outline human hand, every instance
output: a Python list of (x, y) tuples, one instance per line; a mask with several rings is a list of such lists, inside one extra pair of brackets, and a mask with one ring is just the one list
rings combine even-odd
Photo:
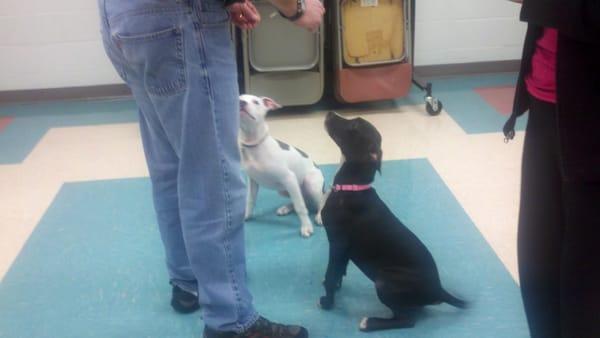
[(256, 8), (250, 0), (246, 0), (240, 3), (235, 3), (227, 7), (228, 12), (229, 11), (232, 23), (241, 29), (247, 30), (255, 28), (260, 22), (261, 18)]
[(312, 32), (316, 32), (318, 30), (325, 12), (325, 8), (320, 0), (305, 0), (306, 7), (303, 15), (293, 23)]
[[(301, 17), (294, 21), (295, 24), (312, 32), (316, 32), (320, 26), (325, 10), (320, 0), (305, 0), (305, 7), (304, 12)], [(285, 17), (293, 17), (297, 12), (297, 8), (296, 1), (288, 0), (270, 0), (279, 10)]]

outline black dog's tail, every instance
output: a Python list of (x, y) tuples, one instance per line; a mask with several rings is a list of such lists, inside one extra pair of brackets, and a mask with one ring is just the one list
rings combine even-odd
[(446, 290), (442, 289), (441, 292), (441, 301), (458, 308), (464, 309), (468, 307), (468, 303), (467, 302), (456, 297), (447, 292)]

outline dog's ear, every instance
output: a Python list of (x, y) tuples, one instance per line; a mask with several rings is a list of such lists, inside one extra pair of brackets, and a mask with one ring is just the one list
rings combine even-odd
[(375, 151), (370, 153), (372, 159), (376, 161), (376, 167), (377, 171), (381, 174), (382, 156), (382, 150), (379, 149)]
[(267, 97), (262, 97), (263, 103), (269, 110), (273, 110), (277, 109), (282, 108), (282, 106), (272, 99)]

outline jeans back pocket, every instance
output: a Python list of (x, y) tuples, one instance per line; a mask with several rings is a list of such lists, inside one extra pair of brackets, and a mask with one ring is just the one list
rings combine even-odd
[(175, 94), (185, 90), (186, 86), (185, 58), (183, 30), (175, 26), (150, 33), (130, 35), (115, 34), (116, 43), (118, 47), (122, 52), (124, 58), (135, 74), (134, 76), (140, 80), (151, 95), (162, 96), (167, 96)]

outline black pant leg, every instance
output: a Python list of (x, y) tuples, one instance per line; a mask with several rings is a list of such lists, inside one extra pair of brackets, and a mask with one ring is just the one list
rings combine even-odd
[(600, 182), (592, 183), (582, 183), (566, 182), (564, 186), (565, 195), (565, 214), (566, 218), (561, 271), (561, 313), (563, 338), (600, 338)]
[(558, 144), (555, 109), (554, 105), (532, 99), (523, 153), (521, 193), (518, 235), (518, 257), (521, 291), (532, 338), (549, 338), (560, 337), (560, 267), (563, 231), (562, 192), (562, 181), (559, 167)]

